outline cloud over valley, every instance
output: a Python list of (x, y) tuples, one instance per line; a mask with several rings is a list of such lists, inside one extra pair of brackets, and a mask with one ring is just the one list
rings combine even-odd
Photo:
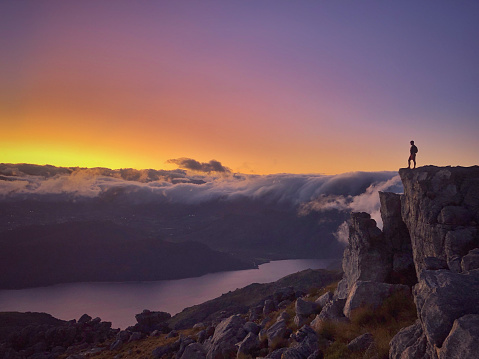
[(204, 163), (180, 160), (178, 165), (183, 168), (175, 170), (151, 170), (92, 168), (67, 168), (21, 164), (0, 164), (0, 206), (6, 210), (1, 217), (0, 230), (7, 230), (33, 224), (44, 224), (83, 220), (90, 221), (110, 221), (147, 232), (151, 235), (179, 242), (187, 240), (199, 241), (219, 250), (224, 250), (233, 253), (245, 252), (248, 257), (277, 258), (307, 257), (313, 253), (341, 253), (336, 240), (344, 245), (347, 238), (347, 225), (343, 223), (351, 211), (366, 211), (381, 225), (378, 191), (402, 192), (402, 184), (396, 172), (355, 172), (336, 175), (306, 174), (288, 174), (254, 175), (233, 174), (217, 160)]

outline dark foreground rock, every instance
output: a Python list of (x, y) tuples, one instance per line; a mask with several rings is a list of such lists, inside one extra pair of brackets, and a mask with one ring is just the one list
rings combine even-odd
[(0, 326), (2, 335), (0, 339), (0, 358), (55, 358), (62, 354), (75, 353), (82, 351), (92, 350), (100, 344), (115, 337), (120, 330), (111, 329), (111, 322), (104, 322), (99, 318), (93, 318), (84, 314), (78, 321), (62, 321), (43, 313), (0, 313)]

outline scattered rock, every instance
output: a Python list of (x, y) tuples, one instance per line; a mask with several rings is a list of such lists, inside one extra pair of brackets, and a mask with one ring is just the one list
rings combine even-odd
[(276, 309), (276, 307), (273, 300), (267, 299), (269, 300), (265, 300), (263, 310), (263, 315), (266, 316), (275, 311)]
[(165, 333), (169, 331), (168, 323), (166, 321), (171, 318), (170, 314), (165, 312), (157, 311), (156, 312), (145, 309), (142, 313), (135, 315), (137, 323), (136, 325), (128, 328), (130, 331), (134, 332), (138, 331), (143, 333), (148, 334), (155, 330)]
[(315, 302), (322, 308), (331, 301), (332, 301), (334, 296), (332, 292), (327, 292), (318, 298)]
[(423, 332), (420, 319), (416, 323), (408, 327), (402, 328), (393, 338), (390, 343), (389, 359), (420, 359), (427, 358), (426, 353), (426, 348), (427, 340)]
[(314, 302), (306, 301), (300, 298), (299, 297), (296, 301), (295, 306), (295, 311), (297, 315), (298, 316), (302, 316), (307, 317), (310, 315), (315, 313), (320, 307), (318, 303)]
[(243, 341), (238, 344), (238, 349), (236, 358), (239, 359), (249, 359), (254, 358), (252, 354), (260, 348), (260, 342), (258, 338), (258, 335), (251, 332), (243, 339)]
[(239, 315), (234, 315), (222, 321), (216, 328), (213, 337), (207, 340), (204, 345), (207, 352), (207, 359), (218, 359), (226, 357), (232, 357), (236, 355), (237, 349), (235, 344), (243, 340), (247, 334), (243, 327), (245, 323), (244, 319)]
[(181, 357), (179, 358), (184, 359), (205, 359), (206, 357), (206, 352), (202, 345), (198, 343), (190, 343), (185, 349)]
[(268, 346), (272, 349), (276, 349), (283, 344), (287, 336), (288, 330), (287, 324), (285, 320), (280, 320), (276, 322), (270, 327), (266, 331), (266, 335), (268, 342)]
[(354, 339), (350, 342), (349, 342), (347, 346), (349, 350), (354, 352), (357, 351), (363, 351), (367, 350), (374, 341), (374, 339), (371, 333), (366, 333), (364, 334), (359, 336)]

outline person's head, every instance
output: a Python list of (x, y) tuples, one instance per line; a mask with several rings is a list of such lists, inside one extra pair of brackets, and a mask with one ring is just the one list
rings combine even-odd
[(412, 139), (410, 142), (411, 145), (414, 145), (414, 141)]

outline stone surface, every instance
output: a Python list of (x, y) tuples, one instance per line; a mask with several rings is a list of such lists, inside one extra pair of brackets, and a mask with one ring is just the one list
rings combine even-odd
[(424, 263), (425, 269), (430, 270), (448, 269), (448, 265), (446, 260), (434, 257), (427, 257), (425, 258), (424, 259)]
[(319, 297), (315, 302), (322, 308), (331, 301), (332, 301), (334, 296), (332, 292), (327, 292)]
[(391, 247), (385, 240), (382, 231), (376, 226), (376, 222), (366, 213), (363, 212), (359, 213), (352, 213), (351, 218), (348, 223), (349, 227), (349, 242), (343, 254), (343, 266), (345, 286), (348, 290), (359, 280), (365, 281), (366, 280), (380, 282), (384, 282), (389, 275), (392, 269), (392, 251)]
[(367, 350), (374, 341), (374, 339), (371, 333), (366, 333), (357, 337), (347, 344), (348, 349), (351, 351), (363, 351)]
[[(78, 322), (74, 320), (66, 322), (54, 318), (44, 313), (9, 313), (7, 321), (20, 324), (17, 328), (9, 330), (8, 335), (0, 338), (0, 344), (3, 348), (0, 357), (22, 358), (26, 357), (33, 358), (54, 358), (63, 353), (67, 356), (83, 351), (91, 350), (98, 347), (98, 344), (110, 339), (112, 343), (116, 341), (116, 337), (119, 330), (112, 330), (110, 322), (102, 322), (100, 318), (93, 319), (88, 315), (83, 315)], [(9, 323), (2, 322), (2, 326)]]
[(215, 330), (214, 335), (203, 344), (207, 352), (207, 359), (219, 359), (236, 356), (237, 349), (236, 344), (244, 339), (246, 335), (246, 332), (243, 328), (245, 321), (240, 315), (234, 315), (219, 323)]
[(198, 343), (192, 343), (187, 346), (186, 347), (181, 357), (179, 358), (184, 359), (205, 359), (206, 357), (206, 352), (202, 345)]
[(479, 248), (474, 248), (466, 255), (462, 258), (461, 265), (461, 269), (464, 271), (469, 271), (475, 269), (479, 269)]
[(307, 358), (315, 352), (319, 350), (319, 344), (318, 337), (315, 331), (309, 326), (305, 325), (295, 333), (291, 336), (295, 341), (283, 354), (282, 359), (285, 358), (295, 359), (296, 358)]
[(298, 327), (300, 327), (304, 325), (308, 322), (308, 317), (297, 315), (296, 315), (293, 320), (294, 324)]
[(273, 299), (275, 303), (275, 304), (279, 304), (281, 302), (286, 300), (293, 301), (296, 299), (296, 295), (295, 291), (293, 287), (284, 287), (279, 289), (273, 293)]
[[(477, 228), (479, 221), (479, 202), (478, 197), (479, 167), (475, 166), (467, 168), (459, 167), (443, 167), (425, 166), (414, 170), (400, 169), (399, 173), (403, 183), (404, 193), (401, 199), (402, 218), (406, 224), (411, 237), (415, 267), (418, 274), (425, 269), (424, 257), (435, 257), (448, 261), (448, 256), (445, 249), (448, 232), (460, 229), (475, 232), (472, 242), (478, 243)], [(452, 258), (451, 253), (449, 251), (449, 258)]]
[(427, 340), (422, 329), (421, 321), (417, 319), (416, 323), (408, 327), (402, 328), (393, 338), (390, 343), (389, 359), (420, 359), (427, 358), (426, 351)]
[(255, 323), (253, 322), (248, 322), (244, 325), (244, 329), (249, 333), (252, 333), (256, 335), (258, 334), (261, 329), (262, 328)]
[(295, 306), (295, 311), (297, 315), (302, 316), (308, 317), (309, 315), (313, 314), (320, 308), (319, 304), (318, 304), (314, 302), (303, 300), (302, 298), (298, 298), (296, 301)]
[(265, 299), (263, 310), (263, 315), (266, 316), (270, 314), (271, 313), (276, 310), (276, 307), (274, 301), (270, 299), (266, 300)]
[(351, 311), (363, 305), (371, 306), (375, 308), (380, 306), (386, 298), (399, 291), (403, 291), (409, 294), (409, 287), (399, 284), (391, 284), (368, 281), (357, 281), (351, 289), (345, 304), (343, 312), (346, 317), (351, 316)]
[(414, 288), (413, 292), (416, 305), (423, 329), (429, 342), (432, 346), (441, 347), (449, 333), (455, 320), (467, 314), (479, 314), (479, 270), (473, 270), (466, 274), (455, 273), (447, 270), (440, 270), (432, 271), (424, 270), (419, 277), (419, 282)]
[(275, 349), (284, 342), (287, 332), (288, 334), (288, 329), (287, 324), (285, 320), (278, 320), (278, 321), (274, 323), (271, 327), (266, 330), (266, 335), (268, 342), (268, 346), (273, 349)]
[(439, 359), (477, 359), (479, 355), (479, 315), (469, 314), (455, 320), (453, 326), (449, 335), (444, 342), (443, 346), (439, 351)]
[(251, 332), (243, 339), (243, 341), (239, 343), (238, 348), (236, 359), (249, 359), (253, 358), (253, 353), (257, 350), (258, 350), (260, 346), (260, 342), (258, 338), (258, 335)]
[(319, 330), (323, 321), (340, 321), (346, 319), (343, 312), (346, 301), (346, 299), (334, 299), (326, 304), (321, 311), (310, 324), (314, 329)]

